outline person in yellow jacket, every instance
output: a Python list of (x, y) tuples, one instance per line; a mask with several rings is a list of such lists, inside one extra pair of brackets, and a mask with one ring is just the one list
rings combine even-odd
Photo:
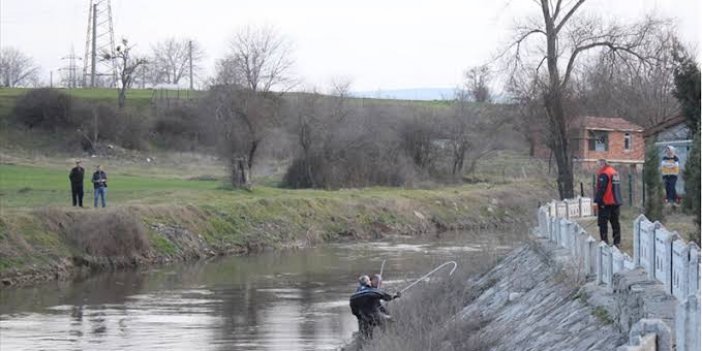
[(661, 162), (660, 171), (662, 175), (665, 186), (666, 198), (666, 202), (669, 204), (675, 204), (677, 200), (677, 196), (675, 188), (679, 173), (679, 159), (675, 152), (675, 148), (669, 144), (665, 150), (665, 154), (662, 158)]

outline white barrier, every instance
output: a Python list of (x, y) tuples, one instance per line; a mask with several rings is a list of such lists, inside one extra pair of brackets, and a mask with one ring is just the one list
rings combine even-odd
[(655, 229), (655, 241), (654, 245), (655, 249), (654, 260), (655, 264), (654, 269), (654, 275), (655, 279), (664, 284), (667, 293), (672, 293), (671, 284), (672, 247), (673, 235), (660, 225)]
[(587, 275), (595, 275), (596, 283), (612, 288), (614, 274), (636, 268), (642, 268), (647, 274), (650, 280), (655, 280), (662, 283), (667, 293), (672, 295), (680, 302), (676, 311), (675, 335), (676, 339), (676, 351), (700, 350), (700, 248), (694, 243), (685, 243), (677, 233), (668, 231), (661, 223), (648, 220), (643, 214), (634, 221), (633, 240), (633, 259), (616, 247), (600, 242), (584, 231), (573, 219), (592, 216), (592, 201), (588, 198), (578, 198), (573, 200), (553, 201), (541, 207), (538, 212), (539, 227), (538, 235), (555, 243), (560, 247), (566, 248), (575, 259), (578, 265), (583, 267)]
[(592, 200), (589, 198), (581, 198), (583, 197), (579, 198), (580, 202), (580, 213), (581, 217), (589, 217), (593, 215), (592, 208)]
[(571, 199), (569, 200), (564, 200), (564, 202), (566, 206), (566, 210), (567, 218), (577, 218), (581, 217), (580, 210), (580, 200), (578, 199)]
[(565, 202), (557, 202), (556, 205), (556, 217), (562, 218), (566, 218), (567, 216), (567, 210)]
[(700, 299), (699, 295), (691, 295), (684, 301), (679, 304), (676, 311), (675, 329), (676, 351), (698, 351), (701, 349), (700, 336)]

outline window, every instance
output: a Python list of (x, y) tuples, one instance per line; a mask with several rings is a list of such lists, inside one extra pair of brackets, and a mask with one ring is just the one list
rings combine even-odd
[(630, 133), (625, 133), (624, 136), (624, 150), (626, 151), (630, 151), (632, 146), (632, 137)]
[(590, 130), (588, 135), (589, 145), (589, 151), (596, 151), (601, 152), (608, 151), (608, 133), (605, 131), (598, 131)]

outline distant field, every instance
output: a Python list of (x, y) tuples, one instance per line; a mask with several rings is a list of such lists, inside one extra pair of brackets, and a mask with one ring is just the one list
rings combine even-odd
[[(177, 91), (173, 90), (131, 89), (127, 91), (127, 104), (141, 107), (150, 104), (153, 98), (184, 98), (188, 93), (192, 97), (198, 97), (202, 95), (203, 91), (195, 91), (189, 92), (186, 90)], [(77, 88), (73, 89), (61, 88), (55, 88), (58, 90), (73, 97), (90, 101), (111, 102), (117, 103), (117, 89), (113, 88)], [(0, 119), (6, 118), (11, 112), (17, 99), (32, 89), (24, 88), (0, 88)]]
[[(0, 165), (0, 201), (4, 208), (31, 207), (50, 205), (70, 204), (70, 187), (68, 179), (68, 171), (38, 167), (10, 165)], [(166, 203), (177, 200), (180, 195), (187, 196), (190, 191), (214, 190), (220, 186), (220, 182), (215, 180), (188, 180), (180, 178), (172, 178), (140, 176), (116, 172), (114, 173), (108, 171), (108, 202), (125, 203), (161, 202)], [(86, 169), (85, 189), (86, 193), (86, 203), (90, 205), (92, 193), (92, 185), (89, 181), (92, 170)]]

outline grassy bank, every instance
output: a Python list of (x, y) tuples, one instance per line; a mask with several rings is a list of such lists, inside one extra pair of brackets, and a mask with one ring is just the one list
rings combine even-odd
[[(512, 183), (495, 184), (479, 183), (461, 186), (429, 189), (372, 188), (331, 191), (317, 190), (292, 190), (258, 186), (252, 191), (228, 190), (218, 179), (189, 171), (169, 171), (159, 167), (124, 167), (109, 173), (108, 209), (75, 209), (71, 207), (66, 167), (28, 164), (2, 164), (0, 168), (0, 198), (3, 205), (0, 217), (0, 277), (7, 285), (33, 280), (68, 275), (77, 267), (105, 268), (184, 259), (230, 253), (249, 253), (271, 247), (305, 246), (333, 240), (368, 239), (397, 234), (419, 234), (454, 228), (486, 228), (532, 219), (537, 200), (548, 197), (543, 184), (528, 180)], [(86, 204), (92, 205), (90, 186), (86, 186)]]

